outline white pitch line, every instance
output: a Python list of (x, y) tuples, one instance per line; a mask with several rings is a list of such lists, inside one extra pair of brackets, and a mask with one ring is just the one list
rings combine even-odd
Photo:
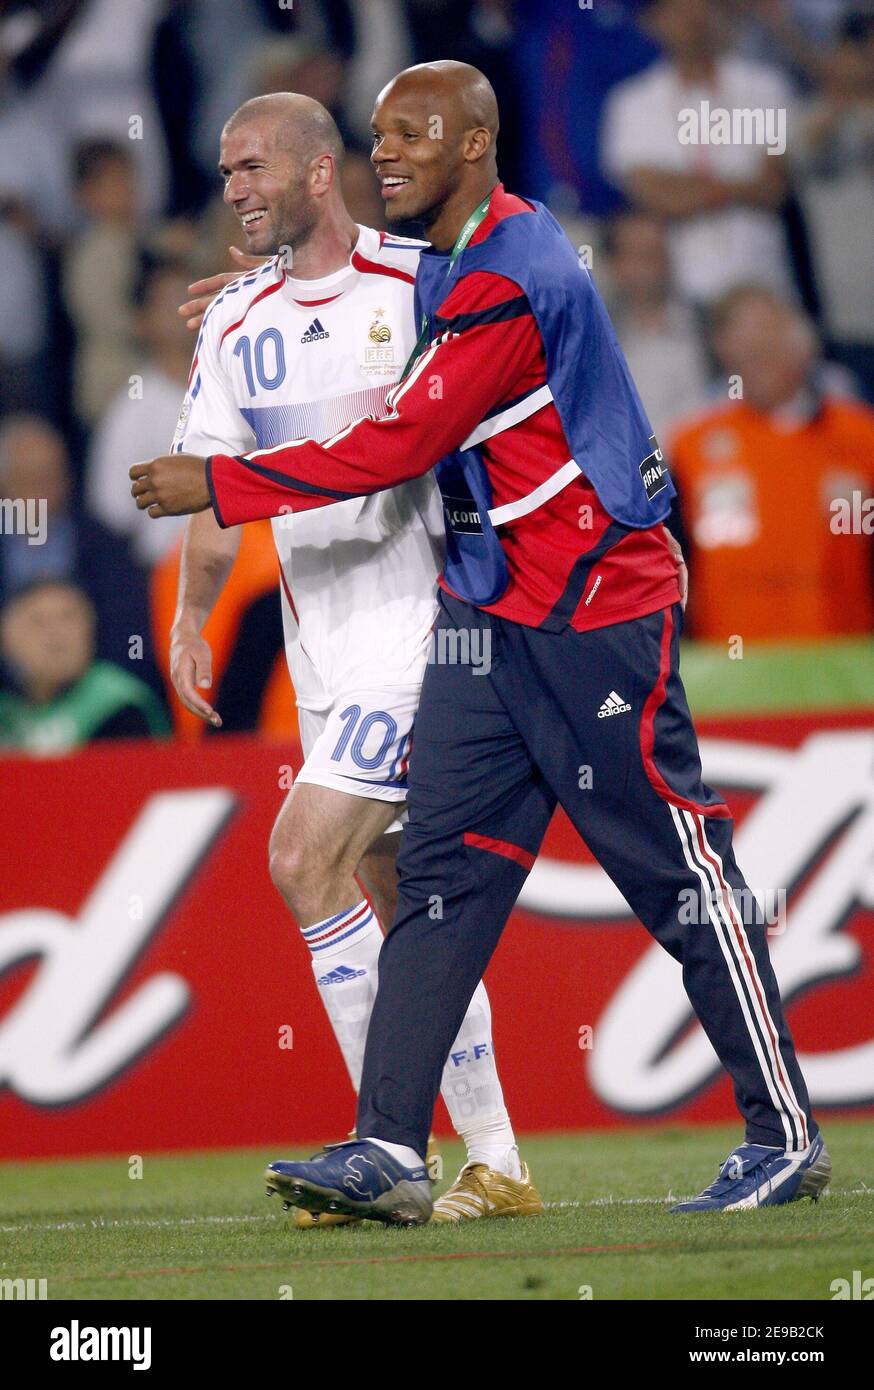
[[(575, 1200), (544, 1203), (544, 1208), (548, 1210), (574, 1209), (596, 1207), (651, 1205), (659, 1206), (672, 1204), (682, 1200), (689, 1200), (669, 1193), (666, 1197), (646, 1197), (616, 1198), (611, 1195), (604, 1197), (582, 1201)], [(829, 1189), (822, 1193), (823, 1197), (874, 1196), (874, 1188), (870, 1188), (863, 1184), (858, 1188), (841, 1190)]]
[[(96, 1218), (84, 1221), (69, 1221), (57, 1223), (34, 1222), (0, 1226), (0, 1233), (7, 1234), (32, 1231), (99, 1230), (138, 1228), (182, 1227), (196, 1225), (264, 1224), (273, 1221), (273, 1212), (266, 1212), (260, 1215), (209, 1215), (173, 1218)], [(643, 1197), (617, 1198), (612, 1195), (595, 1199), (545, 1202), (544, 1209), (551, 1211), (572, 1209), (635, 1206), (659, 1206), (668, 1205), (683, 1199), (669, 1193), (662, 1197)], [(828, 1190), (821, 1197), (874, 1196), (874, 1189), (863, 1185), (854, 1189)]]
[(96, 1218), (85, 1221), (71, 1221), (56, 1223), (26, 1223), (0, 1226), (0, 1233), (43, 1230), (63, 1231), (68, 1230), (95, 1230), (143, 1227), (172, 1227), (205, 1224), (228, 1224), (259, 1223), (271, 1221), (271, 1214), (266, 1212), (261, 1215), (210, 1215), (174, 1218), (126, 1218), (118, 1219)]

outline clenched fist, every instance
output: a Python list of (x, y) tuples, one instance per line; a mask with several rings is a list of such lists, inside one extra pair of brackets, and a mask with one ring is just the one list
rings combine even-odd
[(132, 465), (129, 475), (132, 480), (131, 492), (140, 510), (147, 510), (151, 517), (182, 515), (206, 510), (211, 504), (206, 481), (205, 460), (196, 456), (178, 454), (170, 456), (162, 456), (145, 463)]

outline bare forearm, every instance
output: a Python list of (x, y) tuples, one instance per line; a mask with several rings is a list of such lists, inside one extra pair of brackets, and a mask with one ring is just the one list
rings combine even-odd
[(785, 195), (785, 178), (781, 160), (774, 156), (763, 156), (764, 162), (758, 174), (751, 178), (735, 180), (720, 179), (707, 175), (687, 175), (652, 169), (641, 169), (634, 172), (628, 180), (628, 190), (633, 202), (652, 215), (673, 220), (680, 220), (735, 205), (744, 205), (774, 210), (779, 207)]
[(240, 527), (223, 529), (219, 527), (212, 512), (208, 510), (192, 516), (188, 522), (183, 545), (174, 628), (178, 630), (184, 628), (200, 632), (220, 595), (235, 561), (240, 541)]
[(763, 155), (758, 173), (752, 178), (731, 182), (726, 185), (731, 201), (769, 211), (777, 211), (785, 199), (787, 186), (784, 163), (781, 156)]
[(723, 206), (727, 201), (724, 186), (711, 176), (679, 174), (657, 169), (637, 169), (628, 177), (627, 186), (630, 198), (642, 210), (654, 216), (670, 219), (682, 219)]

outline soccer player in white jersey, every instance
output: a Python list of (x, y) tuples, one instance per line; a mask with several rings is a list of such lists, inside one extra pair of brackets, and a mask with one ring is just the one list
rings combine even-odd
[[(382, 939), (394, 916), (397, 888), (395, 864), (416, 706), (429, 653), (444, 535), (440, 496), (430, 476), (373, 496), (274, 521), (288, 664), (297, 697), (304, 764), (277, 818), (270, 841), (270, 871), (311, 953), (317, 986), (357, 1091)], [(310, 98), (288, 93), (255, 98), (235, 112), (222, 131), (220, 168), (226, 202), (239, 217), (248, 253), (272, 258), (227, 285), (204, 313), (172, 452), (246, 452), (296, 438), (323, 438), (365, 414), (384, 415), (386, 393), (399, 380), (415, 341), (413, 286), (421, 244), (356, 225), (345, 208), (338, 178), (343, 146), (330, 113)], [(456, 1183), (434, 1210), (438, 1221), (539, 1211), (542, 1203), (517, 1150), (494, 1061), (489, 1000), (481, 982), (446, 1064), (442, 1090), (453, 1124), (467, 1146), (468, 1160)], [(211, 655), (201, 631), (230, 571), (239, 544), (239, 527), (221, 531), (211, 510), (191, 517), (185, 538), (171, 656), (174, 685), (187, 707), (216, 726), (221, 718), (200, 691), (211, 684)]]

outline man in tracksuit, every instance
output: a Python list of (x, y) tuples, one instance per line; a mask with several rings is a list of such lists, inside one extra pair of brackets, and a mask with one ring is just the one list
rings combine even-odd
[[(390, 221), (421, 220), (433, 249), (422, 255), (416, 283), (419, 346), (382, 419), (364, 419), (320, 444), (304, 440), (236, 457), (158, 459), (130, 470), (137, 504), (156, 516), (212, 507), (223, 526), (382, 490), (435, 467), (447, 515), (447, 552), (433, 662), (427, 670), (415, 729), (397, 919), (379, 958), (379, 988), (368, 1034), (355, 1139), (307, 1163), (273, 1163), (270, 1172), (292, 1203), (401, 1223), (427, 1221), (432, 1203), (423, 1158), (442, 1068), (475, 986), (483, 973), (559, 802), (644, 925), (681, 964), (689, 1000), (733, 1083), (747, 1133), (711, 1185), (679, 1211), (774, 1204), (820, 1193), (831, 1171), (781, 1006), (761, 915), (734, 860), (730, 812), (702, 781), (697, 742), (677, 667), (682, 613), (676, 568), (662, 524), (675, 491), (594, 284), (547, 209), (504, 192), (496, 170), (497, 107), (485, 77), (463, 64), (435, 62), (407, 70), (385, 88), (375, 105), (373, 155)], [(490, 653), (488, 673), (463, 660), (470, 650)]]

